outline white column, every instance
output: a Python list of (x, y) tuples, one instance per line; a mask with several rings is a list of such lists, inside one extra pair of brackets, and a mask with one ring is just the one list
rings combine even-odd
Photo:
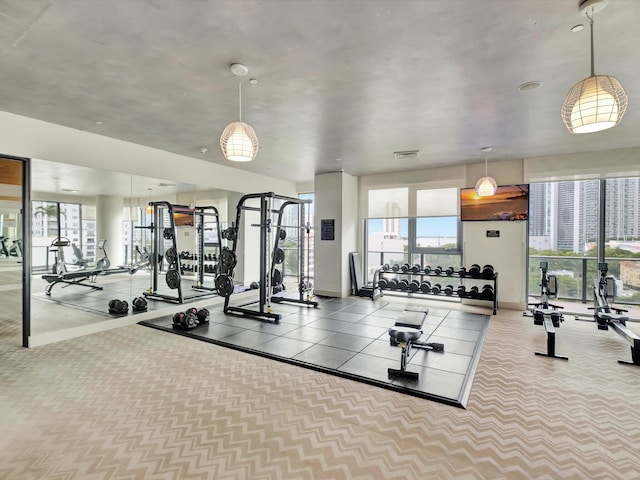
[[(350, 295), (351, 289), (348, 254), (353, 251), (358, 251), (357, 242), (358, 222), (357, 218), (358, 192), (358, 178), (342, 172), (334, 172), (315, 175), (315, 218), (314, 222), (315, 232), (315, 259), (314, 292), (319, 295), (338, 297), (344, 297)], [(322, 240), (322, 220), (334, 220), (334, 240)]]
[[(97, 241), (106, 239), (106, 252), (111, 262), (111, 266), (123, 265), (123, 233), (122, 229), (123, 217), (123, 209), (124, 203), (122, 197), (106, 196), (101, 195), (96, 197), (96, 227)], [(96, 252), (96, 256), (100, 257), (100, 252)]]

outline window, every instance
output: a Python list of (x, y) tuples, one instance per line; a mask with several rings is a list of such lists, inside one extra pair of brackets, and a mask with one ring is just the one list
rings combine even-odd
[(597, 261), (608, 262), (609, 274), (616, 278), (618, 303), (640, 303), (640, 283), (637, 272), (640, 272), (640, 240), (638, 236), (640, 189), (640, 178), (634, 177), (617, 179), (568, 181), (530, 184), (529, 248), (529, 295), (539, 295), (539, 261), (549, 261), (549, 273), (558, 276), (559, 297), (590, 302), (592, 296), (591, 283), (597, 276)]
[[(372, 281), (374, 272), (380, 265), (409, 264), (453, 266), (461, 266), (461, 231), (458, 210), (459, 189), (451, 188), (411, 191), (407, 188), (369, 190), (369, 217), (365, 223), (366, 254), (368, 280)], [(409, 216), (409, 205), (413, 205), (417, 217)], [(378, 216), (382, 218), (372, 218)]]

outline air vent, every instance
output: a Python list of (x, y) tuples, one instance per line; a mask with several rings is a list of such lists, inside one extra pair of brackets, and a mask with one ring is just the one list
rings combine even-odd
[(406, 151), (398, 151), (394, 152), (394, 155), (395, 159), (406, 159), (417, 158), (419, 155), (419, 150), (408, 150)]

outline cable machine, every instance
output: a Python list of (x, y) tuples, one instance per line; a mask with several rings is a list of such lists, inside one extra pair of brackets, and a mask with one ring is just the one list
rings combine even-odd
[[(149, 202), (152, 212), (152, 221), (150, 226), (141, 228), (149, 228), (152, 233), (152, 268), (150, 288), (142, 294), (147, 298), (182, 304), (186, 300), (214, 295), (216, 291), (215, 287), (205, 287), (205, 270), (204, 266), (205, 252), (204, 236), (205, 230), (212, 228), (216, 232), (218, 249), (222, 244), (218, 210), (212, 206), (197, 206), (193, 208), (185, 205), (174, 205), (165, 201)], [(187, 295), (183, 290), (182, 277), (184, 272), (180, 264), (180, 257), (177, 240), (179, 227), (191, 227), (196, 233), (196, 251), (193, 258), (195, 265), (193, 269), (195, 276), (195, 282), (191, 287), (192, 293)], [(169, 289), (178, 291), (176, 295), (159, 293), (159, 277), (163, 272), (163, 258), (168, 266), (165, 276), (165, 281)], [(210, 223), (213, 218), (214, 227), (206, 227), (206, 223)]]
[[(308, 223), (304, 227), (305, 215), (305, 205), (312, 201), (277, 195), (272, 192), (244, 195), (237, 204), (235, 222), (223, 234), (231, 243), (231, 249), (223, 249), (220, 254), (220, 274), (216, 279), (216, 287), (220, 295), (225, 296), (224, 312), (229, 314), (279, 322), (281, 315), (273, 312), (270, 303), (289, 302), (303, 304), (317, 308), (318, 304), (310, 300), (311, 285), (305, 272), (305, 235), (301, 234), (298, 245), (299, 261), (299, 299), (273, 295), (284, 290), (283, 273), (277, 266), (284, 262), (285, 253), (278, 243), (286, 239), (286, 229), (293, 226), (283, 225), (284, 211), (288, 206), (299, 205), (298, 225), (292, 228), (303, 229), (306, 236), (311, 231)], [(259, 267), (259, 299), (237, 306), (230, 306), (230, 297), (234, 292), (233, 274), (237, 261), (238, 233), (243, 219), (243, 213), (248, 211), (260, 212), (260, 223), (251, 225), (260, 228)], [(252, 200), (257, 200), (259, 205), (254, 207), (248, 204)], [(283, 201), (279, 207), (273, 206), (276, 201)], [(257, 309), (245, 308), (257, 304)]]

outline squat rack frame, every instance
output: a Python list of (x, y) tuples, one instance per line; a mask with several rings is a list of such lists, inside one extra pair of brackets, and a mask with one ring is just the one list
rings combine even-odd
[[(186, 300), (217, 294), (216, 288), (204, 286), (203, 258), (204, 244), (205, 217), (214, 215), (218, 244), (221, 249), (222, 243), (218, 210), (213, 206), (202, 206), (190, 207), (186, 205), (175, 205), (165, 201), (148, 202), (153, 210), (153, 218), (150, 226), (140, 228), (149, 228), (153, 234), (152, 249), (152, 285), (148, 291), (142, 292), (146, 298), (182, 304)], [(197, 233), (197, 269), (196, 284), (191, 287), (193, 291), (201, 292), (185, 295), (182, 285), (182, 275), (180, 269), (179, 254), (177, 248), (177, 233), (175, 221), (175, 214), (181, 214), (192, 215), (194, 220), (194, 227)], [(171, 246), (167, 251), (173, 249), (174, 261), (169, 261), (170, 268), (175, 263), (175, 274), (178, 280), (176, 285), (177, 295), (170, 295), (158, 293), (158, 278), (160, 271), (160, 260), (165, 253), (162, 249), (164, 240), (170, 240)], [(165, 208), (168, 213), (169, 226), (165, 226), (163, 215)], [(166, 229), (170, 230), (172, 234), (170, 239), (163, 237)]]
[[(239, 232), (243, 211), (256, 211), (260, 213), (260, 223), (251, 226), (260, 227), (260, 264), (259, 299), (236, 306), (230, 306), (230, 295), (225, 298), (224, 313), (232, 315), (249, 317), (264, 320), (271, 320), (278, 324), (282, 316), (271, 309), (271, 302), (277, 303), (283, 301), (299, 303), (317, 308), (318, 303), (302, 299), (305, 292), (300, 291), (300, 300), (272, 296), (272, 282), (275, 265), (275, 253), (278, 248), (280, 230), (284, 228), (282, 224), (283, 212), (287, 206), (295, 204), (299, 205), (299, 220), (303, 223), (305, 216), (305, 206), (312, 201), (279, 195), (272, 192), (264, 192), (244, 195), (237, 204), (235, 222), (231, 228), (236, 230), (231, 239), (231, 250), (235, 258), (238, 244)], [(299, 287), (304, 281), (303, 267), (304, 257), (304, 241), (300, 241), (299, 246), (300, 254)], [(252, 199), (258, 199), (259, 207), (250, 206), (246, 203)], [(273, 249), (269, 248), (273, 228), (276, 232)], [(273, 207), (273, 200), (281, 200), (285, 202), (278, 208)], [(272, 214), (277, 214), (277, 220), (275, 225), (272, 224)], [(245, 307), (258, 303), (257, 310)], [(233, 277), (235, 265), (228, 274)]]

